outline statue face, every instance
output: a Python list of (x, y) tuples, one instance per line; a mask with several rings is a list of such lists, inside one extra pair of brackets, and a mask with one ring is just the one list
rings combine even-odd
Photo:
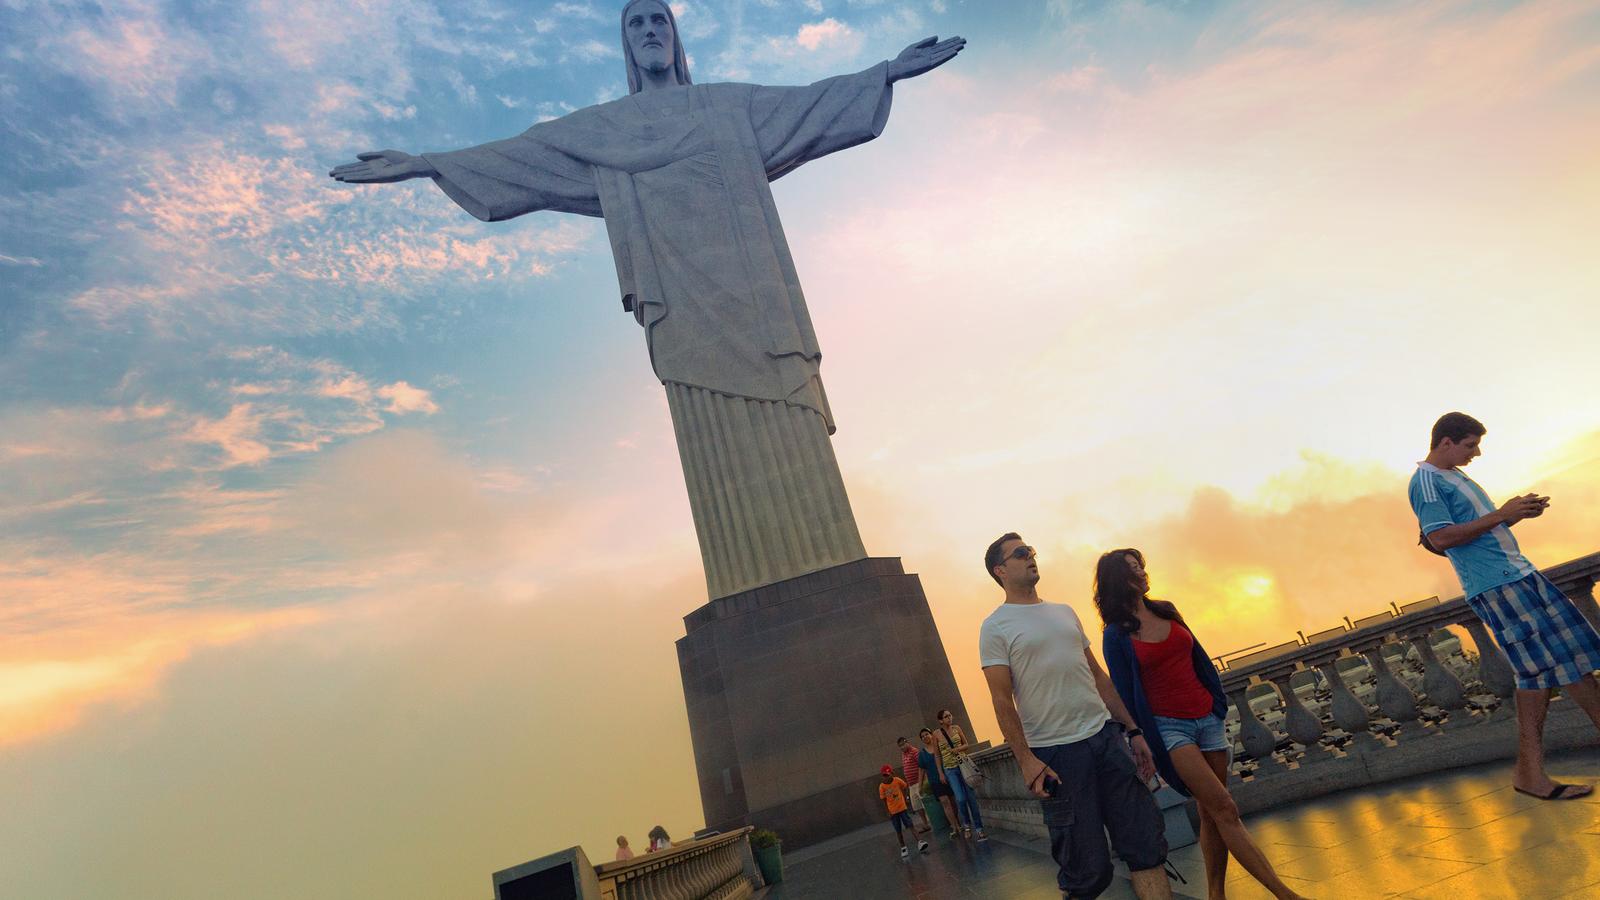
[(665, 6), (656, 0), (641, 0), (630, 6), (624, 29), (635, 63), (639, 68), (653, 72), (662, 72), (672, 68), (675, 56), (675, 35)]

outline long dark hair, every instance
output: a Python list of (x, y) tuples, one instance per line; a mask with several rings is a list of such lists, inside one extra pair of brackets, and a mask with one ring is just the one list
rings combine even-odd
[(1100, 556), (1096, 565), (1094, 584), (1094, 602), (1103, 624), (1116, 626), (1128, 633), (1137, 632), (1140, 628), (1137, 611), (1139, 601), (1143, 600), (1159, 618), (1182, 622), (1182, 618), (1170, 602), (1148, 599), (1147, 593), (1138, 592), (1133, 585), (1132, 570), (1127, 561), (1128, 556), (1134, 557), (1143, 569), (1146, 559), (1138, 549), (1124, 548), (1107, 552)]

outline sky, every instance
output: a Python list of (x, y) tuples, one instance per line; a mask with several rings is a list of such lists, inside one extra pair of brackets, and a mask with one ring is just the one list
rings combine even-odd
[[(606, 860), (619, 832), (639, 846), (656, 823), (680, 838), (703, 825), (673, 641), (707, 596), (665, 401), (618, 288), (601, 222), (551, 213), (480, 224), (426, 182), (359, 187), (331, 183), (325, 171), (367, 149), (445, 150), (495, 139), (624, 92), (616, 3), (410, 0), (0, 3), (0, 522), (0, 880), (14, 896), (240, 897), (489, 897), (491, 872), (575, 843)], [(1088, 596), (1093, 559), (1114, 546), (1145, 551), (1156, 595), (1176, 601), (1214, 655), (1458, 588), (1447, 564), (1419, 550), (1404, 487), (1438, 414), (1461, 408), (1489, 425), (1473, 476), (1499, 499), (1533, 488), (1554, 496), (1551, 512), (1517, 531), (1542, 566), (1600, 550), (1600, 256), (1592, 251), (1600, 177), (1600, 10), (1589, 3), (961, 2), (957, 0), (688, 0), (674, 4), (695, 80), (795, 84), (866, 68), (925, 35), (965, 35), (968, 49), (947, 67), (900, 85), (882, 138), (808, 165), (773, 186), (822, 345), (838, 457), (868, 550), (919, 572), (978, 737), (998, 739), (976, 655), (977, 626), (1001, 599), (979, 559), (993, 537), (1015, 529), (1040, 550), (1041, 594), (1097, 622)]]

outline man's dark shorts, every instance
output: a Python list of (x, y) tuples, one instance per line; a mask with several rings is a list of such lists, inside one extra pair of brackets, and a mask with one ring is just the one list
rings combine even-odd
[(1072, 898), (1094, 898), (1103, 893), (1114, 876), (1106, 835), (1109, 830), (1111, 844), (1133, 872), (1163, 866), (1167, 852), (1162, 815), (1149, 789), (1139, 780), (1120, 725), (1111, 722), (1089, 739), (1066, 745), (1030, 748), (1035, 755), (1061, 778), (1051, 798), (1041, 801), (1053, 855), (1059, 866), (1058, 886)]

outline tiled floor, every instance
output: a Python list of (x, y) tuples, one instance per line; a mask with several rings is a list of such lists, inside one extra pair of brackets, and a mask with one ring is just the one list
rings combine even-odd
[[(1342, 794), (1247, 819), (1247, 825), (1287, 883), (1304, 895), (1320, 898), (1393, 897), (1457, 900), (1509, 900), (1525, 898), (1600, 898), (1600, 796), (1565, 802), (1541, 802), (1511, 791), (1508, 763), (1449, 772), (1411, 783)], [(786, 866), (786, 880), (769, 891), (768, 900), (819, 900), (823, 898), (995, 898), (999, 900), (1056, 900), (1055, 867), (1039, 843), (993, 839), (985, 845), (936, 837), (931, 852), (902, 863), (888, 823), (795, 855)], [(1204, 872), (1197, 846), (1174, 851), (1170, 860), (1189, 882), (1174, 885), (1178, 897), (1205, 897)], [(1600, 751), (1554, 757), (1549, 768), (1558, 779), (1600, 781)], [(1234, 863), (1230, 868), (1227, 896), (1233, 900), (1267, 899), (1271, 895)], [(1120, 877), (1102, 897), (1133, 898), (1127, 881)]]

